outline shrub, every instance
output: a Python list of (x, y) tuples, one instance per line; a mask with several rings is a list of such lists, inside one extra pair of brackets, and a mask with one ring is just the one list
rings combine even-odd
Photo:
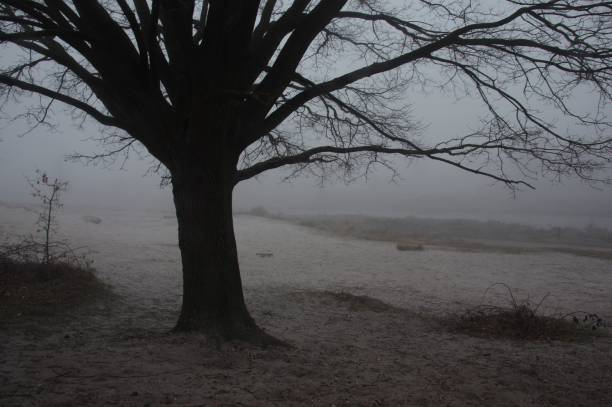
[(91, 267), (92, 262), (82, 247), (72, 248), (66, 241), (54, 239), (57, 226), (55, 214), (57, 210), (62, 207), (60, 200), (61, 193), (65, 191), (69, 183), (57, 180), (50, 181), (45, 172), (37, 171), (37, 179), (28, 180), (33, 190), (32, 195), (41, 201), (42, 207), (36, 222), (38, 237), (31, 235), (17, 242), (0, 245), (0, 299), (1, 311), (19, 315), (30, 310), (45, 312), (45, 307), (51, 305), (75, 305), (106, 290), (106, 286), (97, 279)]
[(510, 306), (504, 307), (488, 305), (481, 305), (467, 310), (454, 319), (453, 324), (455, 329), (462, 332), (477, 336), (497, 337), (524, 340), (571, 340), (595, 330), (606, 327), (605, 321), (595, 314), (590, 313), (578, 312), (562, 315), (544, 315), (538, 310), (549, 295), (544, 296), (537, 304), (528, 300), (517, 301), (510, 288), (504, 284), (497, 284), (493, 285), (502, 285), (507, 289), (511, 300)]
[(7, 243), (0, 246), (0, 256), (19, 263), (67, 264), (75, 267), (89, 269), (92, 262), (88, 257), (84, 247), (73, 248), (67, 241), (54, 238), (58, 228), (56, 216), (57, 211), (63, 207), (61, 200), (61, 194), (67, 190), (68, 182), (61, 181), (56, 178), (52, 181), (45, 172), (36, 169), (36, 178), (27, 180), (33, 190), (32, 195), (41, 202), (41, 206), (36, 223), (36, 236), (32, 234), (15, 243)]
[(99, 297), (108, 291), (106, 286), (98, 280), (92, 269), (79, 267), (72, 264), (58, 262), (54, 263), (27, 262), (14, 260), (0, 255), (0, 313), (15, 316), (31, 313), (51, 314), (55, 307), (62, 306), (74, 306)]

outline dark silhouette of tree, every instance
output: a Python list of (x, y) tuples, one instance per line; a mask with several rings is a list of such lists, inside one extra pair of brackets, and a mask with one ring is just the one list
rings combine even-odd
[[(511, 187), (529, 186), (529, 179), (544, 174), (560, 177), (572, 174), (589, 181), (609, 181), (600, 175), (611, 158), (609, 110), (612, 62), (612, 1), (573, 0), (512, 0), (479, 3), (468, 0), (290, 0), (0, 0), (0, 41), (3, 46), (1, 93), (8, 100), (23, 94), (39, 94), (41, 103), (23, 112), (35, 124), (46, 122), (51, 105), (59, 101), (71, 107), (76, 118), (89, 116), (111, 130), (103, 135), (108, 150), (90, 159), (104, 159), (141, 143), (169, 174), (177, 213), (184, 282), (182, 311), (176, 329), (199, 330), (224, 337), (266, 340), (248, 313), (243, 298), (232, 220), (232, 190), (238, 182), (289, 164), (297, 173), (305, 169), (323, 177), (338, 171), (348, 177), (358, 176), (376, 165), (392, 167), (395, 157), (430, 159), (494, 179)], [(414, 86), (478, 96), (489, 112), (477, 130), (430, 141), (410, 118), (406, 95)], [(537, 108), (543, 102), (581, 126), (557, 128)], [(574, 93), (588, 91), (599, 107), (588, 111), (571, 106)]]

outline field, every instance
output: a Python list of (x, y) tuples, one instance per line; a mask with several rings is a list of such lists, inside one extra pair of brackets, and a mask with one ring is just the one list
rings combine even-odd
[[(258, 349), (241, 343), (215, 344), (200, 336), (170, 334), (180, 304), (180, 259), (176, 241), (176, 221), (171, 212), (117, 211), (86, 208), (66, 208), (59, 218), (61, 234), (76, 245), (89, 247), (99, 279), (112, 287), (113, 295), (86, 305), (53, 312), (3, 315), (0, 325), (0, 405), (222, 405), (505, 406), (612, 406), (612, 336), (607, 328), (574, 340), (518, 340), (469, 335), (452, 329), (453, 316), (479, 304), (507, 305), (509, 286), (515, 298), (536, 301), (547, 296), (539, 311), (549, 316), (584, 311), (612, 321), (612, 261), (604, 256), (588, 256), (556, 250), (533, 249), (531, 242), (521, 251), (463, 249), (456, 244), (426, 244), (422, 250), (397, 251), (397, 239), (367, 240), (279, 220), (240, 214), (235, 220), (246, 299), (253, 316), (266, 331), (292, 344), (291, 348)], [(36, 215), (20, 205), (0, 206), (0, 236), (13, 237), (31, 232)], [(601, 252), (609, 249), (599, 246), (577, 247), (564, 242), (563, 247)]]

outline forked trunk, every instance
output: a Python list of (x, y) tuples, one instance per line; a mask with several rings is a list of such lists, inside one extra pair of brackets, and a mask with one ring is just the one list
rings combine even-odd
[(182, 259), (183, 275), (183, 299), (181, 313), (175, 330), (182, 331), (200, 331), (221, 339), (243, 339), (259, 342), (264, 335), (257, 327), (250, 315), (244, 301), (233, 226), (232, 207), (232, 173), (198, 170), (198, 165), (194, 165), (192, 170), (173, 174), (173, 192), (179, 228), (179, 245)]

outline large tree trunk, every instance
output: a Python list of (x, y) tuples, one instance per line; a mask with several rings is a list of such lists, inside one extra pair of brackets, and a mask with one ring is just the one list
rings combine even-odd
[(244, 301), (233, 224), (232, 210), (233, 172), (227, 171), (202, 169), (199, 162), (189, 166), (182, 162), (182, 171), (176, 171), (172, 173), (173, 192), (179, 228), (179, 245), (182, 259), (183, 275), (183, 299), (181, 313), (175, 330), (182, 331), (201, 331), (219, 339), (241, 339), (257, 342), (269, 342), (271, 338), (264, 334), (255, 324), (248, 311)]

